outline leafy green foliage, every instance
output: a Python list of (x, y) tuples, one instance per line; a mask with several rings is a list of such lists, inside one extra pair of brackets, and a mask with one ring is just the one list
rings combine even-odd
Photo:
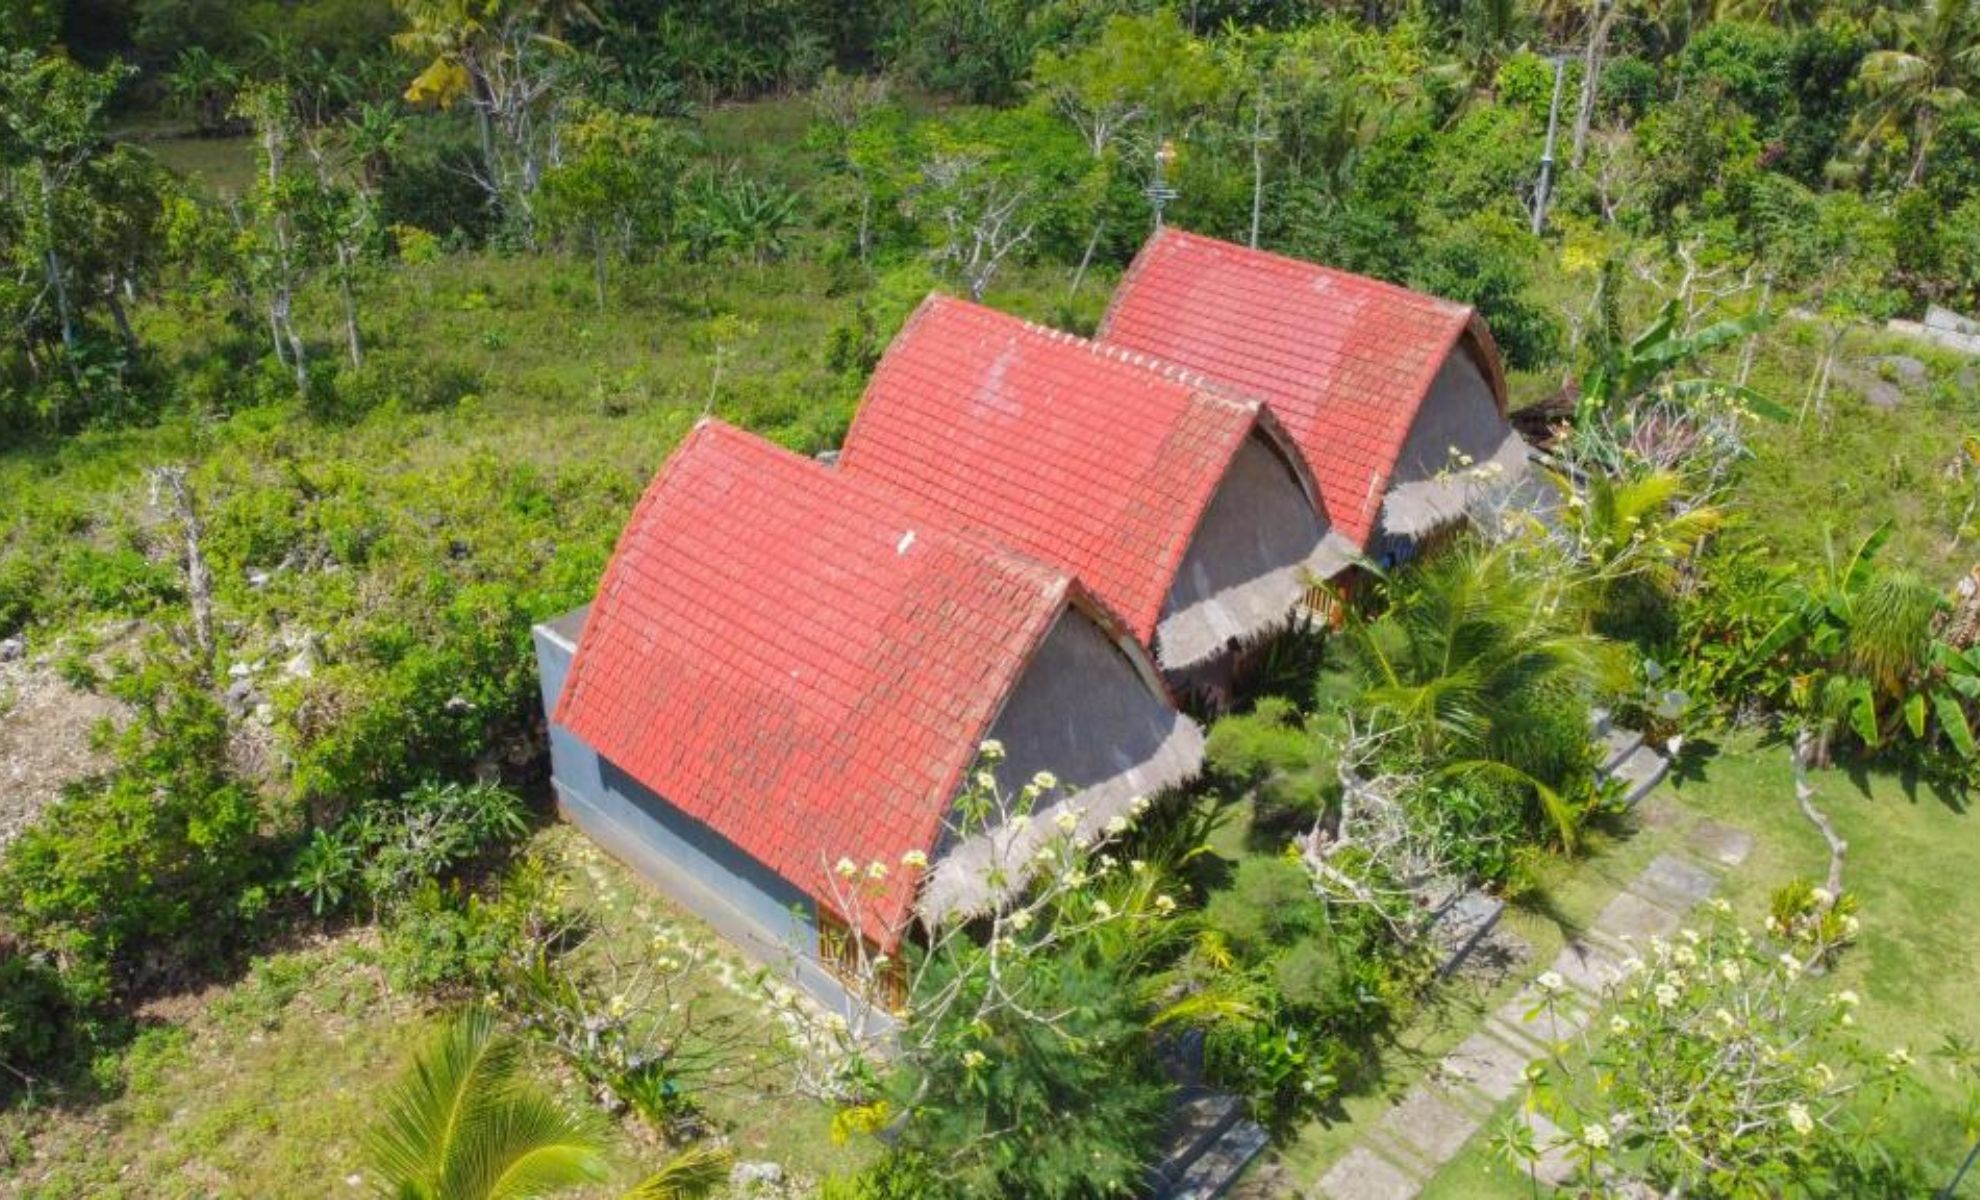
[(396, 1196), (429, 1200), (493, 1200), (504, 1196), (538, 1197), (604, 1178), (603, 1139), (595, 1124), (571, 1113), (520, 1078), (520, 1044), (498, 1032), (487, 1011), (471, 1007), (434, 1041), (383, 1100), (384, 1112), (367, 1141), (369, 1158)]

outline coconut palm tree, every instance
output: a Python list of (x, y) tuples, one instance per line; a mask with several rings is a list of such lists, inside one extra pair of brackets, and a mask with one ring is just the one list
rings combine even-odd
[(1980, 82), (1980, 7), (1972, 0), (1927, 0), (1915, 9), (1886, 11), (1892, 46), (1864, 56), (1857, 76), (1871, 102), (1865, 111), (1864, 141), (1901, 129), (1911, 140), (1913, 155), (1907, 182), (1915, 186), (1923, 179), (1933, 138), (1943, 114), (1972, 102), (1972, 87)]
[(1683, 478), (1675, 471), (1659, 468), (1624, 477), (1594, 472), (1580, 489), (1563, 474), (1548, 476), (1562, 498), (1558, 521), (1576, 559), (1584, 564), (1598, 603), (1625, 581), (1642, 580), (1666, 596), (1677, 587), (1681, 567), (1704, 539), (1723, 524), (1723, 513), (1709, 505), (1686, 505)]
[[(468, 1008), (420, 1055), (409, 1072), (384, 1098), (384, 1116), (366, 1138), (366, 1152), (381, 1181), (381, 1193), (396, 1200), (537, 1200), (607, 1176), (604, 1135), (595, 1121), (567, 1110), (520, 1076), (520, 1043), (500, 1033), (487, 1009)], [(624, 1200), (699, 1200), (726, 1180), (730, 1166), (727, 1151), (697, 1146), (682, 1153), (632, 1191)]]
[[(1628, 677), (1625, 663), (1612, 643), (1587, 631), (1580, 608), (1560, 590), (1539, 586), (1523, 569), (1515, 542), (1489, 546), (1470, 541), (1388, 580), (1384, 588), (1389, 611), (1377, 621), (1351, 617), (1347, 630), (1351, 664), (1361, 683), (1355, 709), (1370, 716), (1378, 730), (1400, 736), (1423, 762), (1442, 774), (1489, 776), (1529, 788), (1566, 845), (1576, 838), (1577, 810), (1558, 790), (1569, 781), (1562, 765), (1558, 717), (1565, 701), (1583, 702), (1605, 685), (1622, 686)], [(1585, 729), (1572, 730), (1576, 751), (1585, 746)]]

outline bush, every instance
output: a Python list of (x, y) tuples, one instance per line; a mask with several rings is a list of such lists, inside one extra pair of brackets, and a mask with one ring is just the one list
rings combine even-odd
[(528, 829), (521, 800), (501, 788), (482, 784), (466, 786), (450, 783), (427, 783), (393, 800), (370, 800), (333, 830), (317, 829), (292, 862), (290, 887), (308, 899), (317, 914), (333, 911), (358, 900), (368, 900), (376, 913), (408, 900), (437, 913), (438, 898), (422, 891), (436, 881), (455, 877), (466, 866), (519, 839)]
[(456, 360), (373, 351), (361, 367), (339, 369), (333, 385), (312, 398), (311, 414), (325, 420), (351, 420), (378, 409), (396, 408), (412, 412), (429, 412), (447, 409), (481, 392), (485, 381), (479, 369)]
[(1283, 813), (1316, 817), (1337, 785), (1329, 744), (1315, 735), (1289, 701), (1277, 696), (1261, 700), (1250, 713), (1222, 718), (1212, 726), (1205, 748), (1205, 768), (1220, 789), (1229, 794), (1254, 793), (1266, 814)]
[[(49, 808), (8, 847), (0, 868), (0, 936), (14, 939), (23, 955), (58, 968), (20, 967), (9, 981), (9, 1007), (21, 1006), (20, 993), (39, 998), (24, 1008), (28, 1016), (49, 1011), (47, 985), (52, 978), (77, 1016), (104, 1012), (136, 989), (162, 980), (183, 982), (230, 958), (264, 915), (273, 863), (267, 817), (253, 793), (225, 776), (227, 725), (218, 705), (202, 687), (155, 662), (119, 679), (117, 688), (138, 714), (114, 745), (119, 764), (107, 779), (72, 793)], [(32, 1049), (55, 1050), (36, 1021), (15, 1011), (13, 1036)]]
[(457, 999), (482, 994), (497, 986), (514, 965), (539, 950), (539, 938), (553, 921), (549, 906), (555, 902), (540, 873), (524, 865), (509, 873), (490, 894), (476, 894), (457, 880), (444, 883), (426, 877), (398, 899), (385, 925), (381, 957), (388, 982), (402, 991)]

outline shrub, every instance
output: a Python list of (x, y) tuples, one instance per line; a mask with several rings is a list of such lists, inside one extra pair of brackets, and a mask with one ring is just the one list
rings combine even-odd
[(1329, 744), (1314, 734), (1289, 701), (1277, 696), (1261, 700), (1250, 713), (1223, 718), (1212, 726), (1205, 750), (1206, 769), (1223, 790), (1235, 794), (1251, 790), (1264, 808), (1315, 817), (1336, 785)]
[(50, 1013), (48, 984), (56, 983), (76, 1020), (102, 1014), (134, 990), (161, 980), (183, 980), (231, 957), (265, 913), (273, 856), (268, 820), (254, 794), (225, 775), (227, 733), (224, 715), (204, 687), (155, 660), (118, 679), (115, 686), (137, 715), (113, 745), (118, 765), (107, 778), (73, 792), (50, 807), (7, 848), (0, 869), (0, 935), (15, 941), (24, 957), (55, 967), (18, 967), (9, 982), (12, 1036), (25, 1048), (47, 1053), (60, 1049), (40, 1029), (38, 1014)]
[(493, 887), (477, 893), (458, 881), (422, 880), (396, 903), (386, 921), (381, 955), (387, 979), (397, 989), (429, 995), (456, 998), (484, 994), (499, 985), (520, 964), (542, 953), (569, 921), (559, 902), (554, 881), (541, 865), (526, 861), (507, 871)]
[(515, 842), (528, 830), (522, 802), (511, 793), (490, 785), (428, 782), (395, 799), (368, 801), (333, 830), (316, 829), (291, 862), (290, 888), (306, 897), (319, 915), (361, 898), (379, 912), (409, 898), (435, 912), (437, 900), (419, 890), (436, 881), (449, 878), (491, 851)]

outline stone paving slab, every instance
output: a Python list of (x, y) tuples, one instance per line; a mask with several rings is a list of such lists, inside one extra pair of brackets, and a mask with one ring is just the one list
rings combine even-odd
[(1419, 1084), (1411, 1089), (1383, 1118), (1380, 1127), (1396, 1140), (1418, 1153), (1429, 1162), (1441, 1164), (1452, 1158), (1477, 1131), (1482, 1122), (1479, 1118), (1453, 1104), (1448, 1094), (1438, 1087)]
[(1729, 867), (1743, 865), (1753, 848), (1755, 839), (1749, 831), (1706, 819), (1694, 828), (1688, 839), (1691, 848), (1706, 858)]
[(1618, 977), (1623, 956), (1601, 944), (1589, 941), (1569, 942), (1557, 955), (1550, 968), (1572, 986), (1586, 994), (1599, 997), (1604, 988)]
[(1681, 920), (1679, 916), (1626, 889), (1618, 893), (1590, 926), (1596, 932), (1616, 941), (1627, 939), (1645, 941), (1652, 937), (1668, 937), (1679, 927)]
[(1317, 1195), (1332, 1200), (1412, 1200), (1420, 1194), (1421, 1185), (1402, 1169), (1362, 1147), (1355, 1147), (1340, 1158), (1319, 1182)]
[(1690, 909), (1712, 894), (1718, 883), (1718, 875), (1704, 866), (1677, 855), (1666, 853), (1659, 856), (1646, 866), (1634, 886), (1638, 890), (1681, 911)]
[(1445, 1078), (1463, 1082), (1495, 1104), (1510, 1098), (1524, 1082), (1524, 1073), (1530, 1058), (1530, 1051), (1482, 1031), (1473, 1034), (1440, 1063), (1439, 1071)]
[(1592, 1013), (1572, 992), (1557, 995), (1551, 1008), (1542, 1007), (1546, 994), (1534, 984), (1529, 984), (1493, 1014), (1500, 1026), (1544, 1048), (1569, 1040), (1586, 1027)]

